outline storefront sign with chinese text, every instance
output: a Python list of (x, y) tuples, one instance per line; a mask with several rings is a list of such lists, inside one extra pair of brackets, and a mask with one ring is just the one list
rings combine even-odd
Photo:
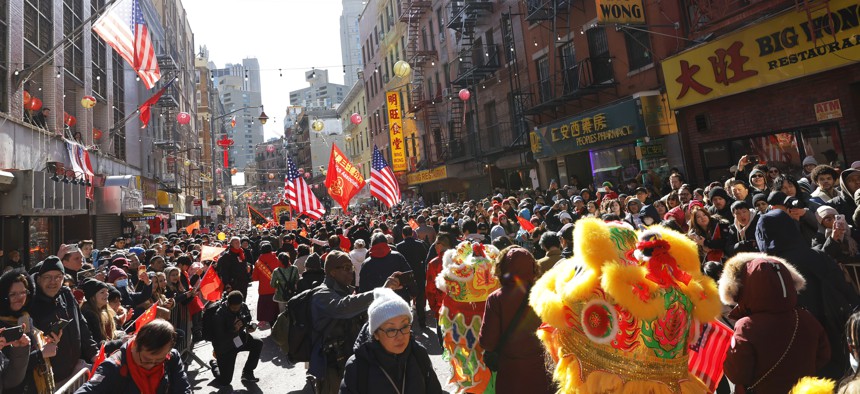
[(778, 16), (727, 35), (720, 39), (687, 51), (663, 61), (662, 65), (671, 106), (675, 109), (821, 72), (854, 63), (860, 56), (860, 0), (834, 0), (829, 2), (830, 14), (826, 14), (824, 8), (813, 11), (811, 23), (804, 11), (793, 8)]
[(817, 121), (823, 121), (835, 119), (843, 117), (841, 106), (839, 99), (834, 100), (827, 101), (814, 104), (815, 113)]
[(598, 23), (642, 24), (646, 24), (643, 5), (641, 0), (596, 0), (597, 15)]
[(627, 142), (646, 136), (644, 121), (639, 114), (638, 100), (630, 99), (614, 105), (591, 111), (539, 128), (530, 135), (531, 147), (535, 157), (539, 159), (553, 157), (587, 150), (607, 147), (618, 143)]
[(413, 173), (407, 174), (407, 184), (411, 186), (414, 185), (440, 180), (447, 178), (447, 166), (441, 166), (432, 169), (420, 171)]
[(400, 100), (400, 95), (398, 91), (389, 91), (385, 93), (388, 113), (388, 123), (390, 139), (391, 164), (393, 172), (405, 172), (407, 169), (407, 162), (405, 152), (405, 144), (403, 136), (403, 131), (402, 114)]

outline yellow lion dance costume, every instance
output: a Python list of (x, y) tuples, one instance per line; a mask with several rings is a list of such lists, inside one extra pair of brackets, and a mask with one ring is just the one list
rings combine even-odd
[(708, 386), (688, 372), (688, 351), (699, 323), (711, 321), (720, 314), (721, 308), (717, 287), (713, 280), (701, 274), (696, 244), (682, 234), (657, 226), (639, 233), (624, 222), (605, 223), (596, 219), (583, 219), (577, 222), (574, 234), (575, 252), (573, 257), (561, 261), (537, 281), (530, 295), (530, 304), (545, 323), (537, 333), (555, 363), (554, 378), (559, 384), (560, 392), (581, 394), (604, 393), (632, 394), (707, 393)]

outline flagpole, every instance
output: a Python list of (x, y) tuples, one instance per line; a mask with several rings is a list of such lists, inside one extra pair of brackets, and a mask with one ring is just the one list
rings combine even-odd
[(23, 82), (29, 80), (37, 70), (46, 65), (54, 55), (54, 52), (63, 46), (69, 41), (74, 39), (83, 32), (84, 28), (91, 22), (99, 17), (111, 6), (118, 0), (109, 0), (104, 6), (84, 21), (56, 44), (34, 63), (30, 66), (25, 68), (19, 72), (13, 74), (12, 79), (16, 91), (22, 87)]
[[(114, 135), (129, 121), (134, 117), (140, 113), (140, 109), (142, 105), (138, 107), (138, 108), (125, 118), (111, 127), (109, 130), (109, 135)], [(179, 78), (173, 74), (168, 80), (169, 81), (162, 89), (170, 85)]]

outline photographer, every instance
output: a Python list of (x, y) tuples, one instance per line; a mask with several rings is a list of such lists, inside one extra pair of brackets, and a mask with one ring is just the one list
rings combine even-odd
[(234, 290), (227, 295), (226, 303), (221, 305), (216, 313), (216, 339), (213, 345), (220, 372), (216, 377), (216, 382), (221, 385), (227, 385), (231, 384), (237, 353), (244, 351), (249, 352), (241, 377), (242, 382), (256, 382), (260, 380), (254, 376), (254, 370), (258, 364), (263, 344), (262, 340), (249, 335), (258, 328), (252, 321), (248, 306), (244, 302), (244, 297), (240, 291)]

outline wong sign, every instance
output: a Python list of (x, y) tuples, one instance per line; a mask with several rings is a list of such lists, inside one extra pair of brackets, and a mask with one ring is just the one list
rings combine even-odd
[[(823, 8), (813, 12), (811, 25), (805, 12), (792, 8), (779, 15), (768, 20), (734, 32), (707, 44), (699, 46), (664, 60), (662, 65), (671, 106), (675, 109), (825, 71), (854, 63), (860, 58), (860, 0), (831, 0), (829, 4), (829, 16)], [(832, 18), (832, 24), (828, 23), (828, 18)]]
[(597, 15), (598, 23), (641, 24), (646, 24), (642, 0), (596, 0)]
[(407, 162), (405, 152), (405, 142), (403, 138), (402, 117), (402, 112), (400, 99), (400, 95), (398, 91), (389, 91), (385, 93), (388, 112), (390, 141), (391, 163), (393, 172), (405, 172), (407, 169)]

